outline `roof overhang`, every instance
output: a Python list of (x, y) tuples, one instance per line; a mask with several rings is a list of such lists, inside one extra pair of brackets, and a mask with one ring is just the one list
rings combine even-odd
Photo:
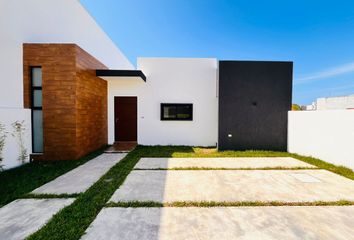
[(140, 70), (96, 70), (96, 76), (101, 78), (105, 80), (110, 80), (121, 79), (132, 78), (142, 80), (145, 82), (146, 82), (146, 77), (142, 71)]

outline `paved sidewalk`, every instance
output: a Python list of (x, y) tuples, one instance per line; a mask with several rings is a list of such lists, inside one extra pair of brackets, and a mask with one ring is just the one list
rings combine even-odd
[(112, 240), (116, 239), (125, 240), (231, 240), (237, 239), (242, 240), (268, 240), (273, 239), (280, 240), (313, 240), (317, 239), (326, 240), (346, 240), (353, 239), (354, 233), (354, 206), (348, 206), (342, 207), (333, 206), (329, 207), (267, 207), (191, 208), (106, 208), (101, 211), (96, 219), (87, 230), (87, 234), (83, 236), (82, 240)]
[(116, 154), (103, 154), (95, 158), (65, 174), (46, 184), (34, 190), (32, 193), (37, 194), (71, 194), (80, 193), (85, 191), (92, 185), (112, 167), (126, 156), (126, 153)]
[(306, 168), (315, 168), (317, 167), (290, 157), (266, 157), (262, 158), (250, 157), (247, 158), (243, 157), (241, 158), (143, 158), (139, 161), (135, 167), (135, 169), (155, 169), (178, 168), (190, 168), (194, 167), (203, 168), (275, 168), (279, 167), (286, 168), (295, 168), (299, 167)]
[(60, 210), (66, 206), (70, 205), (75, 199), (69, 198), (71, 199), (24, 199), (16, 200), (8, 204), (0, 209), (0, 240), (21, 240), (40, 229), (50, 218)]

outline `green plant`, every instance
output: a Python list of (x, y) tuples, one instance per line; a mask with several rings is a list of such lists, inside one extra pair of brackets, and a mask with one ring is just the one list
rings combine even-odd
[(292, 104), (292, 111), (301, 111), (301, 107), (297, 104)]
[(7, 136), (7, 133), (5, 129), (5, 125), (0, 123), (0, 171), (3, 171), (3, 163), (2, 165), (3, 159), (3, 150), (5, 145), (5, 141)]
[(18, 160), (23, 164), (24, 164), (28, 156), (24, 141), (24, 137), (26, 129), (25, 126), (24, 121), (17, 121), (11, 124), (14, 130), (12, 134), (12, 135), (15, 139), (19, 147), (19, 155)]

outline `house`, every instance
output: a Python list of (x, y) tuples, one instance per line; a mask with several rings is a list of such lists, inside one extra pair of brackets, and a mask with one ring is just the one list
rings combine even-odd
[(331, 110), (350, 109), (354, 109), (354, 94), (345, 96), (328, 97), (318, 98), (317, 100), (310, 105), (305, 106), (303, 110)]
[[(79, 1), (65, 0), (57, 1), (35, 0), (22, 1), (13, 0), (0, 2), (0, 35), (1, 43), (0, 68), (2, 75), (0, 93), (0, 123), (4, 124), (8, 132), (13, 131), (12, 123), (19, 122), (24, 125), (22, 146), (33, 160), (63, 160), (76, 159), (107, 144), (112, 144), (118, 141), (130, 141), (145, 145), (170, 145), (217, 146), (220, 150), (235, 149), (252, 149), (287, 150), (287, 113), (291, 108), (292, 86), (292, 62), (259, 61), (227, 61), (208, 58), (138, 58), (137, 67), (133, 66), (119, 49), (80, 4)], [(8, 135), (2, 155), (6, 169), (20, 164), (16, 160), (21, 147), (17, 138)]]

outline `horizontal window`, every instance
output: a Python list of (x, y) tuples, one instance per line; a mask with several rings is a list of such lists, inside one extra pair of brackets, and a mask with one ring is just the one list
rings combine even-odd
[(161, 120), (177, 120), (192, 121), (193, 119), (193, 104), (172, 103), (162, 103), (161, 106)]

